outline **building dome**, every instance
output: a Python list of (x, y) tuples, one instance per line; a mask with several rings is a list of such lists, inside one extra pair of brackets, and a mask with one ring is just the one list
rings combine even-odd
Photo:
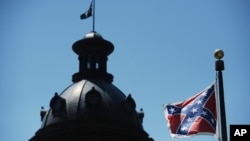
[(62, 122), (66, 120), (74, 120), (99, 121), (111, 123), (117, 125), (124, 125), (135, 128), (142, 129), (141, 121), (140, 117), (135, 110), (136, 105), (134, 101), (130, 95), (126, 96), (116, 87), (112, 84), (108, 83), (104, 81), (88, 80), (81, 80), (81, 81), (74, 83), (63, 91), (60, 95), (56, 94), (51, 100), (50, 105), (51, 109), (46, 113), (42, 119), (42, 128), (58, 123)]
[(101, 35), (94, 32), (92, 32), (87, 34), (84, 38), (78, 41), (73, 44), (73, 50), (79, 57), (79, 71), (72, 76), (73, 83), (60, 94), (56, 93), (51, 99), (50, 104), (50, 109), (45, 111), (42, 107), (41, 114), (42, 126), (30, 140), (31, 141), (95, 141), (99, 140), (120, 141), (153, 141), (144, 130), (142, 124), (144, 114), (142, 110), (138, 112), (136, 110), (136, 104), (131, 95), (126, 95), (115, 86), (112, 84), (113, 78), (112, 74), (107, 73), (107, 66), (106, 68), (107, 56), (113, 51), (114, 47), (112, 43), (103, 39)]

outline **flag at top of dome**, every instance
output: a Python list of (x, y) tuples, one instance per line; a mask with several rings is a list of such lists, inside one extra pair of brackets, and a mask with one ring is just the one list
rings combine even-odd
[(88, 18), (92, 16), (92, 3), (94, 2), (91, 2), (91, 3), (88, 10), (82, 14), (80, 15), (80, 19), (84, 19)]

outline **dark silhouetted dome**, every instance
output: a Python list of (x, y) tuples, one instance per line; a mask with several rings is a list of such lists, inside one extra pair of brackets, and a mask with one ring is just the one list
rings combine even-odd
[(34, 137), (29, 140), (32, 141), (95, 141), (99, 140), (120, 141), (153, 141), (144, 130), (142, 124), (144, 114), (142, 110), (138, 112), (136, 110), (136, 104), (131, 95), (127, 95), (127, 96), (112, 84), (113, 79), (113, 75), (107, 72), (107, 56), (115, 49), (112, 43), (103, 39), (101, 35), (95, 32), (90, 32), (83, 39), (78, 41), (73, 44), (73, 50), (79, 57), (79, 72), (75, 73), (72, 77), (73, 84), (64, 90), (61, 94), (55, 93), (50, 102), (50, 109), (46, 111), (43, 107), (41, 113), (42, 125)]
[(126, 97), (119, 89), (112, 84), (108, 83), (104, 81), (88, 80), (82, 80), (75, 83), (70, 86), (63, 91), (60, 95), (56, 94), (51, 100), (50, 105), (51, 109), (47, 112), (43, 119), (42, 128), (46, 127), (53, 124), (62, 122), (66, 120), (76, 120), (81, 119), (79, 120), (94, 121), (100, 121), (110, 123), (117, 125), (120, 125), (142, 129), (141, 120), (137, 114), (135, 110), (135, 106), (136, 106), (134, 101), (130, 95)]

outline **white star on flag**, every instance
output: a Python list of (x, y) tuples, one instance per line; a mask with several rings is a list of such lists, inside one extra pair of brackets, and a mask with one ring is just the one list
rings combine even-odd
[(171, 113), (175, 112), (175, 108), (171, 107), (173, 108), (170, 109)]
[(192, 108), (192, 110), (191, 110), (193, 114), (197, 112), (197, 108)]
[(187, 122), (192, 122), (193, 121), (191, 117), (190, 116), (187, 120)]

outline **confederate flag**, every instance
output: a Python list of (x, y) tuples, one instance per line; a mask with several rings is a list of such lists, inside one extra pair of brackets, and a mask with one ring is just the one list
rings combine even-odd
[(175, 103), (169, 104), (165, 104), (164, 107), (165, 116), (168, 122), (168, 125), (170, 129), (171, 135), (173, 138), (178, 137), (185, 137), (197, 134), (205, 134), (216, 135), (217, 119), (217, 114), (215, 88), (215, 83), (212, 84), (205, 89), (199, 93), (192, 97), (182, 102)]

